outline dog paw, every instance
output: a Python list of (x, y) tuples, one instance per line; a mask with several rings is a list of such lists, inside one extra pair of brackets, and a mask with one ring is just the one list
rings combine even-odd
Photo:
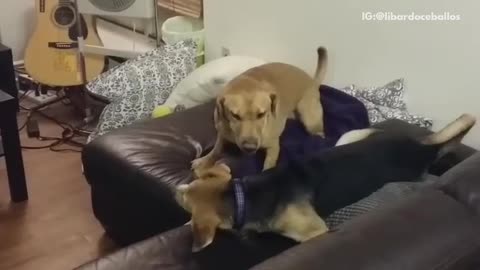
[(319, 137), (325, 138), (325, 134), (322, 130), (322, 132), (318, 132), (314, 134), (317, 136), (321, 136)]
[(206, 161), (204, 157), (199, 158), (195, 159), (191, 162), (191, 168), (195, 170), (196, 169), (200, 169), (206, 165)]
[(201, 174), (206, 168), (205, 164), (205, 160), (202, 158), (197, 158), (191, 162), (191, 168), (195, 176), (199, 177)]
[(208, 156), (206, 156), (199, 158), (196, 159), (191, 162), (191, 168), (195, 171), (202, 171), (211, 167), (214, 165), (214, 160), (207, 155)]

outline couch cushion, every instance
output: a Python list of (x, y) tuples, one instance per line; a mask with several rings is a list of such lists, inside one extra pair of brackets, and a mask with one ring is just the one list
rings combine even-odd
[(384, 186), (367, 197), (357, 202), (336, 211), (328, 216), (325, 221), (330, 229), (335, 229), (343, 223), (356, 217), (397, 202), (409, 196), (419, 190), (438, 181), (438, 176), (426, 175), (424, 178), (417, 182), (395, 182), (389, 183)]
[(441, 179), (441, 186), (442, 190), (456, 199), (468, 207), (478, 215), (480, 216), (480, 153), (476, 153), (458, 165), (446, 172)]

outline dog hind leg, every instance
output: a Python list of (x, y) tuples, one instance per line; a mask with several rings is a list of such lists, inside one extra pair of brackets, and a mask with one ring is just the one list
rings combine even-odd
[(305, 200), (286, 206), (284, 210), (275, 217), (272, 226), (273, 230), (287, 237), (299, 242), (303, 242), (320, 235), (328, 232), (328, 228), (324, 221), (317, 213), (309, 201)]
[(306, 91), (305, 94), (297, 105), (296, 109), (299, 116), (306, 129), (310, 134), (314, 135), (318, 135), (324, 137), (323, 111), (322, 106), (320, 102), (320, 94), (318, 89), (312, 88)]
[(343, 134), (339, 139), (336, 144), (335, 146), (339, 146), (352, 143), (363, 140), (367, 138), (374, 133), (379, 131), (379, 130), (371, 128), (365, 128), (367, 129), (352, 130)]

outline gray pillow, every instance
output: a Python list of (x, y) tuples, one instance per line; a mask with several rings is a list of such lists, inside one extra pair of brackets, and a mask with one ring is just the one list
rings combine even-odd
[(395, 182), (387, 184), (380, 189), (369, 196), (359, 201), (344, 208), (337, 210), (326, 218), (325, 221), (330, 229), (334, 229), (343, 223), (358, 216), (396, 202), (407, 197), (423, 187), (432, 183), (433, 182), (438, 180), (438, 177), (432, 175), (428, 175), (420, 181), (416, 182)]
[(101, 135), (113, 130), (127, 125), (135, 121), (149, 117), (156, 106), (162, 105), (169, 96), (175, 86), (190, 73), (196, 68), (196, 44), (190, 40), (186, 41), (182, 41), (174, 45), (166, 45), (141, 55), (118, 66), (106, 72), (87, 85), (87, 89), (94, 94), (108, 99), (110, 102), (104, 109), (101, 115), (96, 129), (89, 137), (88, 142)]

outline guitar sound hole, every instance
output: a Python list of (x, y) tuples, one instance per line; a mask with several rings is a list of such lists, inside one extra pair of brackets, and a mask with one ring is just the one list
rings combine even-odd
[(53, 15), (55, 21), (59, 26), (68, 27), (66, 26), (71, 26), (75, 21), (75, 13), (73, 9), (71, 7), (67, 6), (59, 6), (55, 11)]

